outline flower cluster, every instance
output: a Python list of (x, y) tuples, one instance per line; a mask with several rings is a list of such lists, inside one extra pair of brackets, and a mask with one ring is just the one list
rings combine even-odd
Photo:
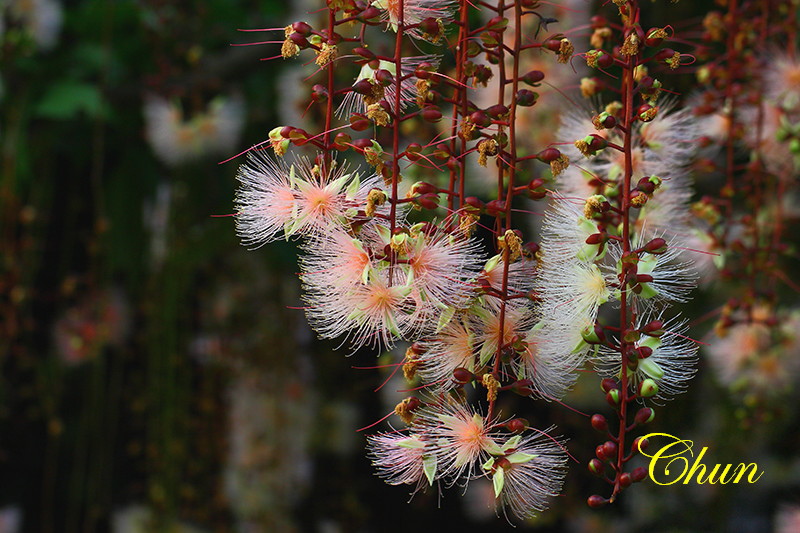
[[(545, 73), (534, 69), (522, 75), (523, 57), (536, 50), (536, 61), (555, 67), (572, 59), (576, 46), (565, 34), (525, 37), (532, 21), (547, 27), (538, 2), (483, 5), (491, 16), (473, 28), (468, 4), (455, 5), (440, 0), (351, 2), (328, 2), (327, 26), (316, 28), (302, 21), (283, 28), (282, 57), (289, 59), (310, 50), (325, 79), (312, 87), (310, 100), (324, 117), (325, 129), (316, 135), (294, 126), (275, 127), (240, 169), (236, 207), (237, 229), (244, 245), (254, 248), (278, 239), (302, 238), (301, 276), (307, 319), (322, 339), (337, 339), (353, 351), (366, 347), (386, 350), (408, 342), (404, 359), (393, 364), (421, 393), (401, 401), (393, 411), (407, 427), (369, 436), (368, 449), (380, 476), (393, 485), (411, 485), (416, 491), (436, 483), (449, 487), (480, 476), (492, 479), (496, 506), (524, 520), (547, 507), (547, 498), (560, 492), (567, 456), (563, 441), (519, 418), (504, 419), (506, 393), (548, 401), (562, 399), (576, 381), (580, 369), (590, 362), (603, 377), (620, 419), (619, 447), (624, 445), (628, 401), (667, 398), (685, 389), (697, 350), (680, 319), (662, 319), (667, 303), (685, 301), (693, 283), (690, 260), (677, 243), (689, 233), (687, 169), (694, 148), (686, 142), (696, 124), (691, 114), (659, 101), (661, 83), (646, 74), (639, 48), (638, 2), (626, 2), (624, 45), (608, 57), (624, 65), (627, 94), (639, 93), (646, 103), (634, 110), (630, 101), (614, 102), (590, 116), (567, 115), (559, 135), (575, 144), (565, 151), (549, 146), (537, 151), (526, 145), (520, 125), (531, 119)], [(550, 201), (539, 245), (514, 226), (524, 198)], [(496, 196), (488, 202), (472, 196), (471, 159), (492, 182)], [(452, 38), (455, 57), (405, 54), (406, 44), (442, 43)], [(478, 104), (471, 91), (497, 77), (496, 99)], [(612, 26), (600, 22), (592, 39), (598, 48), (612, 42)], [(617, 461), (614, 498), (630, 476)], [(371, 39), (393, 40), (394, 55), (384, 55)], [(605, 320), (603, 310), (616, 306), (621, 308), (619, 322)], [(589, 68), (605, 61), (597, 50), (586, 55)], [(303, 147), (314, 147), (313, 161), (292, 154)], [(442, 128), (443, 105), (452, 105), (449, 124)], [(336, 84), (348, 67), (353, 75), (342, 88)], [(681, 61), (673, 51), (662, 58), (668, 66)], [(279, 160), (264, 155), (263, 144), (269, 146)], [(355, 162), (365, 161), (372, 169), (361, 172)], [(666, 35), (663, 30), (651, 44), (655, 48)], [(392, 30), (375, 34), (372, 27)]]
[(419, 407), (414, 411), (408, 434), (396, 432), (373, 435), (369, 439), (368, 446), (373, 462), (381, 476), (391, 485), (410, 484), (417, 489), (443, 481), (447, 486), (466, 482), (477, 475), (486, 475), (492, 479), (495, 496), (499, 507), (510, 509), (515, 516), (525, 519), (547, 508), (548, 498), (559, 494), (565, 471), (566, 456), (563, 442), (548, 435), (548, 431), (539, 433), (527, 431), (523, 424), (515, 435), (498, 429), (517, 428), (518, 420), (503, 424), (485, 417), (462, 404), (440, 399)]

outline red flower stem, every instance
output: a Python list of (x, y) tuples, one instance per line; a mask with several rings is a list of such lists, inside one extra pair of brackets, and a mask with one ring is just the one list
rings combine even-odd
[[(459, 117), (463, 120), (466, 114), (467, 105), (465, 65), (467, 60), (467, 38), (469, 31), (468, 22), (469, 4), (467, 0), (460, 0), (459, 13), (459, 30), (456, 51), (456, 76), (457, 84), (454, 84), (454, 92), (452, 100), (453, 106), (451, 125), (450, 153), (457, 157), (456, 150), (457, 146)], [(465, 168), (462, 161), (457, 168), (450, 169), (448, 192), (448, 208), (450, 213), (455, 210), (455, 186), (457, 180), (459, 185), (459, 209), (463, 206), (464, 189), (463, 185)], [(465, 139), (460, 139), (458, 155), (463, 154), (466, 150), (466, 143)]]
[[(390, 218), (390, 229), (392, 235), (396, 227), (396, 211), (398, 195), (398, 186), (400, 174), (400, 158), (396, 155), (400, 153), (399, 143), (400, 139), (400, 124), (402, 81), (402, 38), (405, 30), (404, 17), (404, 0), (399, 0), (399, 19), (397, 24), (393, 62), (394, 62), (396, 75), (394, 78), (395, 85), (394, 104), (394, 119), (392, 122), (392, 155), (391, 197)], [(390, 284), (392, 277), (390, 274)]]
[[(620, 337), (620, 344), (619, 348), (621, 365), (620, 404), (618, 411), (619, 425), (617, 458), (615, 467), (616, 473), (613, 492), (608, 502), (613, 502), (623, 489), (620, 482), (620, 477), (623, 473), (628, 401), (627, 350), (628, 343), (624, 337), (624, 330), (635, 328), (635, 314), (629, 304), (627, 286), (624, 282), (630, 269), (630, 263), (623, 262), (622, 266), (620, 296), (620, 325), (623, 333)], [(623, 255), (631, 251), (630, 236), (630, 198), (633, 169), (632, 144), (632, 135), (634, 116), (634, 91), (635, 87), (634, 70), (638, 63), (639, 54), (630, 57), (623, 68), (623, 84), (622, 88), (624, 112), (624, 180), (622, 189), (621, 210), (623, 229), (622, 241)], [(632, 0), (627, 4), (629, 16), (625, 21), (625, 35), (639, 23), (639, 8), (637, 0)]]
[[(336, 88), (334, 84), (334, 61), (330, 61), (326, 66), (327, 76), (327, 85), (328, 97), (326, 102), (325, 121), (325, 132), (323, 138), (323, 153), (325, 173), (326, 177), (331, 170), (330, 165), (331, 165), (333, 149), (331, 139), (333, 116), (333, 98)], [(328, 7), (328, 22), (327, 37), (330, 44), (335, 44), (334, 34), (336, 23), (336, 12), (335, 8)]]

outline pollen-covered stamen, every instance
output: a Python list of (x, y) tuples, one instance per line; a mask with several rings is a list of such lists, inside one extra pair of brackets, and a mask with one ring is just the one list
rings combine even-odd
[(315, 61), (318, 66), (322, 67), (326, 67), (330, 63), (336, 59), (338, 55), (338, 50), (336, 44), (322, 43), (321, 49), (317, 52), (317, 56)]
[(296, 56), (300, 53), (300, 48), (289, 38), (294, 32), (292, 25), (290, 25), (285, 27), (284, 31), (285, 35), (285, 39), (282, 45), (281, 51), (281, 55), (284, 59)]

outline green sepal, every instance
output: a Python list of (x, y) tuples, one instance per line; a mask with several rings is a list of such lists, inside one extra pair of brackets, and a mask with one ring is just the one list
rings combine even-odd
[(435, 479), (437, 468), (437, 459), (435, 455), (424, 455), (423, 458), (423, 471), (430, 485), (432, 485)]
[(646, 282), (640, 282), (639, 285), (642, 289), (638, 296), (645, 299), (648, 299), (658, 295), (658, 292), (651, 286)]
[(664, 376), (665, 373), (661, 366), (650, 358), (647, 358), (639, 360), (639, 369), (644, 373), (655, 380), (661, 380)]
[(501, 447), (493, 440), (489, 439), (489, 443), (484, 447), (485, 451), (486, 451), (492, 455), (501, 456), (505, 453)]
[(506, 457), (508, 461), (514, 464), (521, 464), (526, 463), (539, 456), (536, 454), (530, 454), (522, 452), (516, 452)]
[(425, 447), (425, 443), (419, 439), (415, 437), (409, 437), (409, 438), (398, 440), (396, 444), (400, 447), (411, 449), (422, 449)]
[(517, 448), (521, 439), (521, 435), (515, 435), (506, 442), (502, 447), (504, 452), (506, 452), (511, 449)]
[(450, 323), (456, 312), (456, 308), (448, 306), (443, 311), (440, 315), (438, 321), (437, 326), (436, 333), (438, 333), (443, 329)]
[(498, 468), (495, 472), (492, 479), (493, 480), (493, 484), (495, 496), (497, 499), (501, 493), (504, 486), (504, 468)]
[(346, 190), (346, 198), (350, 199), (354, 199), (357, 195), (360, 188), (361, 184), (360, 174), (356, 173), (354, 177), (348, 186)]

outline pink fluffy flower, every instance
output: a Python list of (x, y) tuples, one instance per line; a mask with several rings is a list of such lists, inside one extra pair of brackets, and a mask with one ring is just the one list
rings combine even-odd
[(455, 384), (452, 373), (458, 368), (465, 368), (471, 371), (475, 371), (475, 334), (469, 323), (468, 315), (461, 313), (455, 317), (440, 331), (431, 337), (420, 342), (420, 346), (424, 352), (420, 358), (421, 363), (418, 371), (423, 383), (430, 386), (433, 391), (446, 391), (452, 389)]
[(442, 400), (428, 405), (417, 413), (415, 425), (432, 445), (432, 453), (436, 458), (436, 478), (447, 478), (452, 485), (464, 476), (473, 474), (479, 461), (487, 459), (489, 455), (502, 453), (495, 440), (497, 435), (493, 433), (494, 422), (486, 419), (467, 405)]
[(345, 340), (355, 349), (364, 346), (373, 346), (392, 347), (398, 339), (402, 339), (415, 324), (413, 300), (408, 297), (412, 289), (408, 285), (389, 284), (386, 276), (372, 275), (366, 283), (360, 283), (348, 288), (306, 286), (307, 294), (303, 297), (308, 304), (307, 312), (309, 322), (322, 338), (337, 338), (345, 335)]
[(494, 487), (497, 505), (511, 510), (514, 515), (522, 520), (527, 519), (546, 509), (548, 498), (559, 495), (565, 474), (567, 457), (563, 443), (546, 435), (553, 427), (544, 432), (535, 434), (529, 433), (523, 436), (519, 435), (512, 437), (501, 446), (503, 451), (500, 457), (492, 457), (482, 467), (492, 479)]
[(315, 236), (343, 225), (365, 206), (370, 189), (382, 187), (382, 180), (374, 174), (362, 180), (357, 172), (349, 172), (347, 165), (334, 165), (328, 175), (323, 175), (319, 168), (306, 159), (298, 159), (294, 164), (288, 165), (273, 160), (262, 151), (250, 151), (247, 163), (240, 167), (237, 177), (241, 183), (235, 199), (237, 231), (245, 246), (256, 248), (281, 237), (289, 238), (296, 235)]
[(369, 436), (367, 446), (373, 465), (378, 470), (378, 475), (391, 485), (398, 485), (402, 484), (415, 485), (415, 491), (424, 487), (426, 483), (432, 484), (435, 472), (435, 457), (430, 452), (428, 444), (419, 436), (413, 435), (409, 436), (399, 433), (383, 433)]

